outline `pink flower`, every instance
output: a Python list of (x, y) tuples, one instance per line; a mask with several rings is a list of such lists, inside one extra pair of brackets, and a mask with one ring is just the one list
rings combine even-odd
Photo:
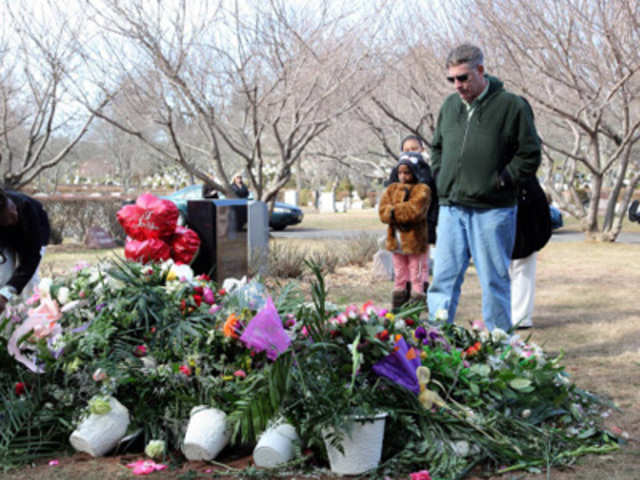
[(349, 305), (345, 310), (345, 313), (349, 319), (354, 319), (358, 317), (358, 309), (356, 305)]
[(48, 462), (49, 467), (50, 466), (58, 466), (59, 464), (59, 460), (55, 459)]
[(362, 312), (368, 315), (375, 313), (375, 308), (374, 303), (372, 300), (368, 300), (362, 307)]
[(213, 291), (209, 287), (205, 287), (203, 290), (203, 298), (206, 304), (213, 305), (215, 302), (215, 295)]
[(145, 475), (158, 471), (164, 470), (169, 467), (163, 464), (158, 464), (151, 460), (139, 460), (133, 463), (127, 464), (127, 468), (134, 470), (131, 472), (135, 475)]
[(415, 472), (410, 474), (410, 480), (431, 480), (431, 476), (427, 470), (421, 470), (423, 471)]
[(37, 289), (36, 289), (29, 299), (27, 299), (25, 303), (28, 305), (33, 305), (37, 304), (40, 299), (40, 295)]
[(142, 357), (146, 355), (147, 353), (147, 347), (144, 345), (139, 345), (137, 346), (136, 347), (134, 353), (137, 357)]
[(188, 376), (190, 376), (192, 372), (190, 367), (186, 365), (182, 365), (179, 367), (179, 371), (185, 375)]
[(380, 317), (384, 317), (390, 311), (387, 309), (380, 309), (377, 313), (378, 316)]
[(9, 353), (18, 361), (34, 372), (39, 373), (43, 373), (43, 369), (35, 364), (34, 357), (30, 358), (23, 354), (22, 349), (28, 349), (34, 350), (34, 348), (23, 343), (19, 347), (17, 342), (29, 332), (32, 331), (32, 338), (37, 340), (49, 337), (54, 338), (62, 333), (62, 327), (56, 322), (61, 318), (62, 314), (56, 301), (48, 297), (43, 297), (39, 306), (28, 311), (28, 318), (17, 328), (14, 331), (8, 342), (7, 348)]
[(213, 315), (214, 314), (218, 312), (222, 307), (218, 305), (214, 304), (213, 303), (209, 310), (209, 314)]
[(247, 375), (245, 371), (241, 369), (236, 371), (235, 371), (233, 375), (236, 377), (243, 378), (245, 378)]
[(302, 336), (306, 337), (310, 335), (309, 334), (307, 327), (306, 329), (306, 326), (303, 326), (301, 330), (301, 332)]
[(103, 369), (99, 368), (97, 369), (96, 369), (92, 376), (93, 380), (97, 382), (99, 382), (107, 378), (107, 374), (106, 373)]
[(75, 272), (79, 272), (90, 266), (90, 265), (88, 262), (84, 261), (80, 261), (73, 267), (73, 271)]
[(478, 320), (474, 320), (471, 325), (472, 329), (475, 330), (484, 330), (486, 327), (483, 320), (479, 319)]

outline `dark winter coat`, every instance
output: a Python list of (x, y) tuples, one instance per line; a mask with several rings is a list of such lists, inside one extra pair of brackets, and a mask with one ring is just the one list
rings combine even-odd
[(6, 285), (16, 288), (17, 293), (21, 293), (24, 288), (35, 273), (41, 260), (41, 247), (48, 244), (50, 233), (50, 227), (48, 217), (40, 202), (19, 192), (6, 191), (7, 196), (15, 203), (18, 211), (18, 223), (12, 226), (0, 227), (0, 246), (12, 249), (17, 255), (18, 265)]
[(501, 81), (488, 75), (489, 87), (487, 94), (474, 107), (473, 114), (469, 118), (467, 108), (457, 93), (449, 96), (440, 110), (431, 150), (431, 163), (437, 186), (439, 203), (443, 205), (459, 205), (477, 208), (495, 208), (512, 206), (516, 204), (518, 182), (534, 174), (541, 160), (541, 150), (531, 111), (522, 98), (505, 90)]
[(516, 237), (512, 257), (514, 259), (524, 258), (541, 249), (545, 246), (551, 236), (552, 229), (551, 225), (550, 210), (546, 196), (539, 183), (536, 177), (531, 176), (521, 182), (518, 199)]

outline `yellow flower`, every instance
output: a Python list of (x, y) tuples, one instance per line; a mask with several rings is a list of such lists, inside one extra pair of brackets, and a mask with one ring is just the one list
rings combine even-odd
[(393, 313), (389, 312), (388, 311), (385, 315), (385, 318), (391, 321), (394, 321), (395, 319), (395, 315)]
[(427, 358), (427, 352), (423, 350), (420, 354), (421, 359), (423, 360)]

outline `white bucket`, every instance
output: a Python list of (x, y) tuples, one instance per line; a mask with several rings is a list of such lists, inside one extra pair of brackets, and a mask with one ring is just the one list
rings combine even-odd
[(214, 459), (227, 444), (230, 437), (230, 433), (227, 428), (226, 415), (222, 410), (200, 406), (192, 408), (191, 415), (183, 443), (182, 450), (185, 456), (189, 460), (204, 460), (208, 461)]
[(387, 413), (381, 413), (368, 418), (355, 417), (349, 433), (343, 432), (342, 446), (344, 454), (330, 444), (326, 434), (334, 432), (332, 429), (324, 434), (324, 439), (330, 464), (331, 471), (343, 475), (355, 475), (363, 473), (377, 467), (380, 461)]
[(293, 458), (294, 452), (294, 442), (298, 441), (298, 437), (295, 429), (291, 424), (283, 423), (278, 425), (268, 428), (261, 436), (253, 452), (253, 458), (256, 466), (271, 468), (289, 461)]
[(126, 433), (129, 423), (129, 415), (128, 410), (113, 397), (109, 397), (109, 402), (111, 409), (108, 413), (102, 414), (92, 414), (78, 426), (78, 427), (71, 435), (69, 439), (72, 446), (78, 451), (85, 452), (95, 457), (103, 456), (115, 447), (120, 440)]

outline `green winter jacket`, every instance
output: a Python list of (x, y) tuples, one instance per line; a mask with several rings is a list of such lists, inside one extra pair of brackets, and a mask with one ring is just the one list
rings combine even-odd
[(477, 208), (496, 208), (516, 205), (518, 183), (523, 179), (534, 174), (541, 161), (541, 150), (531, 111), (522, 98), (505, 90), (501, 81), (488, 75), (489, 88), (485, 96), (478, 101), (470, 118), (465, 105), (457, 93), (449, 96), (445, 101), (440, 111), (432, 145), (431, 156), (432, 167), (436, 180), (439, 202), (443, 205), (459, 205)]

